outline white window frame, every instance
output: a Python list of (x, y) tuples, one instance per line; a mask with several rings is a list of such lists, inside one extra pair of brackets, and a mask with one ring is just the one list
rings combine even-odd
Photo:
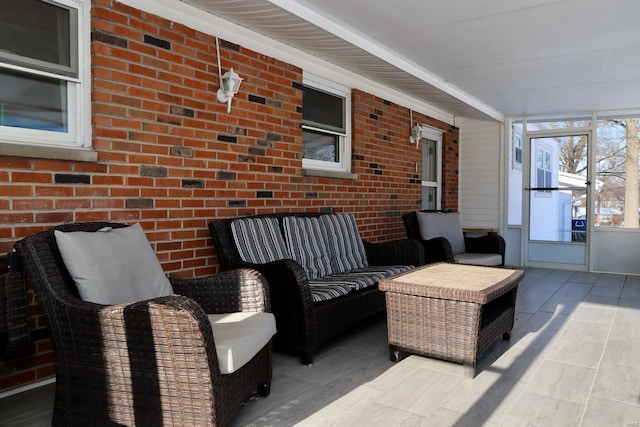
[(302, 165), (303, 169), (340, 172), (351, 172), (351, 92), (350, 88), (309, 73), (303, 73), (303, 85), (332, 94), (344, 99), (344, 115), (345, 133), (338, 132), (320, 128), (315, 126), (302, 125), (302, 130), (306, 129), (314, 131), (338, 136), (338, 148), (337, 153), (339, 161), (333, 162), (302, 158)]
[[(28, 156), (31, 151), (19, 149), (22, 146), (28, 148), (42, 147), (49, 148), (79, 149), (86, 150), (91, 149), (90, 112), (90, 92), (91, 88), (90, 69), (90, 12), (91, 4), (89, 0), (51, 0), (45, 2), (76, 10), (77, 14), (77, 33), (75, 38), (76, 44), (72, 49), (77, 51), (77, 58), (72, 59), (72, 63), (77, 59), (77, 77), (69, 76), (68, 70), (61, 68), (60, 73), (39, 70), (35, 60), (33, 68), (23, 64), (18, 65), (6, 62), (0, 58), (0, 69), (20, 71), (28, 74), (48, 77), (67, 82), (67, 111), (68, 127), (67, 132), (61, 132), (4, 126), (0, 126), (0, 154), (13, 154), (12, 147), (19, 148), (14, 154)], [(51, 154), (51, 158), (56, 158), (55, 154)]]
[[(423, 175), (421, 182), (421, 187), (425, 187), (436, 188), (436, 203), (435, 210), (441, 210), (442, 188), (442, 157), (443, 153), (442, 148), (442, 136), (443, 132), (437, 129), (424, 125), (422, 127), (422, 139), (430, 140), (436, 142), (436, 153), (434, 154), (436, 158), (436, 181), (431, 181), (425, 180)], [(423, 157), (422, 161), (425, 162), (428, 153), (424, 152), (424, 142), (420, 141), (423, 145), (422, 149), (423, 151), (422, 155)], [(423, 200), (422, 208), (425, 209), (425, 204)]]
[[(522, 136), (513, 132), (513, 169), (522, 169), (523, 155)], [(517, 157), (518, 150), (520, 153), (520, 159), (518, 162), (518, 155)]]
[[(549, 148), (543, 145), (536, 144), (535, 151), (534, 161), (534, 165), (536, 172), (536, 181), (535, 186), (544, 188), (545, 187), (554, 187), (553, 180), (553, 151)], [(543, 184), (538, 181), (539, 172), (538, 163), (538, 152), (542, 153), (542, 162), (543, 166), (542, 170), (544, 174), (545, 178)], [(551, 197), (551, 190), (536, 190), (536, 196)], [(548, 157), (549, 163), (549, 170), (545, 169), (545, 165), (546, 157)], [(549, 182), (547, 182), (547, 174), (549, 177)]]

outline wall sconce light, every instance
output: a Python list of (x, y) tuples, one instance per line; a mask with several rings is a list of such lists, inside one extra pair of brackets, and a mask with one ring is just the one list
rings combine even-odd
[(422, 130), (421, 126), (417, 125), (416, 125), (411, 128), (411, 132), (410, 141), (412, 143), (418, 143), (422, 137)]
[(216, 37), (216, 43), (218, 67), (220, 84), (220, 87), (217, 92), (217, 98), (219, 102), (227, 102), (227, 113), (230, 113), (231, 107), (231, 102), (235, 94), (237, 94), (240, 86), (243, 80), (232, 68), (223, 75), (221, 71), (220, 56), (218, 37)]
[(237, 94), (240, 86), (243, 80), (232, 68), (224, 74), (220, 76), (220, 87), (217, 92), (217, 98), (219, 102), (227, 102), (227, 113), (230, 113), (231, 107), (231, 102), (235, 94)]
[(419, 146), (419, 143), (422, 138), (422, 126), (417, 124), (414, 127), (413, 124), (412, 110), (410, 110), (410, 123), (412, 126), (410, 132), (410, 143), (416, 143), (416, 148), (420, 147)]

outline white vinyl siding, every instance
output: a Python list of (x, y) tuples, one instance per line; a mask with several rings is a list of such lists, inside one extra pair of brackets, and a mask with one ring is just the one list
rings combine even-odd
[(456, 123), (460, 129), (459, 194), (459, 210), (461, 214), (462, 221), (464, 228), (486, 228), (498, 230), (501, 223), (501, 199), (500, 195), (502, 163), (501, 149), (501, 124), (494, 122), (469, 119), (458, 119)]

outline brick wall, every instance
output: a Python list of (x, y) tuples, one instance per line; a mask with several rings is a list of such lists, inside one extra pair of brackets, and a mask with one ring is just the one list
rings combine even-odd
[[(0, 252), (8, 252), (17, 239), (62, 222), (104, 220), (142, 224), (167, 274), (194, 277), (217, 271), (217, 260), (206, 224), (216, 218), (268, 212), (317, 210), (324, 206), (355, 214), (363, 239), (381, 241), (405, 237), (400, 214), (420, 208), (420, 176), (414, 171), (421, 152), (409, 143), (409, 109), (355, 89), (352, 94), (352, 172), (359, 175), (357, 180), (303, 176), (301, 158), (302, 69), (220, 39), (220, 52), (223, 72), (232, 67), (244, 78), (239, 94), (234, 97), (230, 115), (216, 99), (218, 69), (214, 37), (110, 0), (95, 0), (92, 10), (92, 111), (93, 145), (99, 156), (96, 163), (0, 157)], [(19, 360), (0, 361), (0, 391), (52, 376), (53, 368), (49, 340), (35, 341), (33, 355)], [(413, 111), (414, 120), (443, 130), (443, 208), (457, 210), (458, 129)], [(44, 321), (35, 302), (31, 303), (33, 329), (43, 329)]]

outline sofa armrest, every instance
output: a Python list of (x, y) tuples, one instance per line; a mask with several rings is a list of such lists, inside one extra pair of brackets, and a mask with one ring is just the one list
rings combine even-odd
[(411, 265), (417, 266), (425, 264), (425, 257), (424, 250), (420, 242), (414, 239), (401, 239), (392, 241), (376, 243), (363, 242), (365, 249), (368, 261), (370, 265)]
[(316, 333), (315, 328), (315, 312), (307, 275), (299, 263), (291, 259), (284, 259), (263, 264), (257, 264), (242, 262), (243, 268), (250, 268), (261, 273), (268, 283), (271, 303), (271, 312), (275, 314), (277, 331), (275, 342), (277, 346), (288, 348), (301, 346), (293, 349), (315, 348)]

